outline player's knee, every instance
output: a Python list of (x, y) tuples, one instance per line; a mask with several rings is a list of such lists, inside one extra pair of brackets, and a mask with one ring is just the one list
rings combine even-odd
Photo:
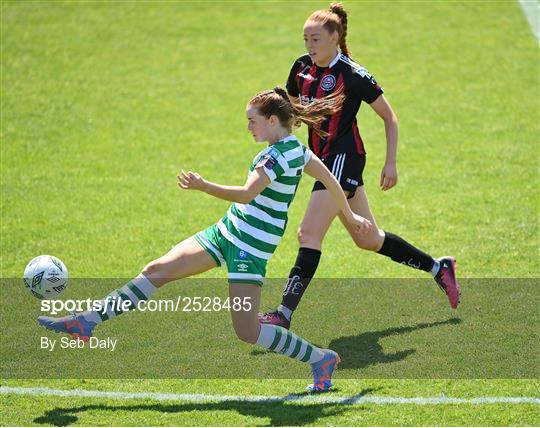
[(257, 342), (258, 337), (258, 333), (253, 329), (237, 328), (235, 326), (235, 331), (238, 338), (242, 341), (247, 343), (254, 344)]
[(357, 239), (356, 238), (355, 243), (357, 247), (363, 249), (361, 250), (374, 251), (379, 251), (381, 248), (383, 239), (374, 238), (370, 238), (370, 239), (361, 240)]
[(357, 241), (359, 240), (355, 241), (355, 242), (358, 248), (369, 251), (378, 251), (379, 247), (372, 241)]
[(321, 239), (316, 235), (316, 228), (313, 227), (307, 224), (301, 224), (297, 232), (297, 238), (300, 246), (313, 245), (314, 241), (315, 242)]
[(162, 277), (166, 276), (165, 273), (165, 264), (158, 259), (152, 261), (145, 266), (141, 272), (142, 274), (148, 278), (158, 277)]
[(365, 236), (355, 237), (355, 244), (361, 249), (369, 251), (375, 251), (373, 252), (379, 251), (382, 246), (384, 239), (384, 235), (377, 231)]

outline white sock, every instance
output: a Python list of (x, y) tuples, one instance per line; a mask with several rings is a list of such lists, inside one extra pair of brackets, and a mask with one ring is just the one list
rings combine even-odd
[(99, 324), (101, 322), (117, 316), (125, 312), (136, 308), (139, 301), (148, 300), (157, 289), (144, 275), (140, 274), (121, 288), (115, 290), (103, 299), (102, 302), (107, 302), (106, 308), (98, 311), (94, 310), (82, 312), (82, 315), (87, 321)]
[(433, 276), (436, 276), (438, 273), (440, 268), (440, 264), (439, 260), (435, 259), (434, 258), (434, 263), (432, 268), (431, 271), (430, 271)]
[(293, 311), (290, 309), (280, 304), (277, 309), (280, 313), (281, 312), (290, 322)]
[(262, 347), (298, 360), (312, 364), (321, 360), (324, 356), (323, 350), (311, 344), (306, 340), (301, 338), (294, 333), (281, 327), (269, 324), (261, 324), (260, 334), (257, 340), (257, 344)]

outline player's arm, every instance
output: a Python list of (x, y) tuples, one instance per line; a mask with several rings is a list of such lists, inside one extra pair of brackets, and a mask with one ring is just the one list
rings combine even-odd
[(380, 181), (380, 185), (383, 191), (390, 189), (397, 184), (398, 176), (396, 163), (397, 159), (398, 129), (398, 123), (397, 118), (390, 105), (384, 95), (379, 95), (377, 99), (370, 104), (371, 107), (384, 122), (387, 145), (386, 148), (386, 161), (381, 174)]
[(386, 142), (386, 161), (381, 173), (380, 180), (380, 186), (383, 191), (389, 190), (397, 184), (397, 177), (398, 177), (396, 164), (397, 156), (398, 128), (398, 123), (397, 118), (384, 95), (384, 91), (369, 72), (361, 67), (355, 73), (352, 81), (351, 92), (362, 101), (368, 103), (371, 107), (384, 122), (385, 126)]
[(358, 232), (366, 232), (370, 230), (372, 226), (370, 221), (354, 213), (351, 209), (346, 199), (344, 192), (336, 179), (328, 169), (317, 156), (312, 155), (309, 161), (304, 168), (304, 172), (323, 183), (327, 190), (329, 190), (339, 208), (344, 214), (347, 221), (357, 227)]
[(256, 167), (249, 175), (243, 186), (230, 186), (217, 184), (204, 179), (200, 174), (190, 171), (186, 172), (182, 170), (178, 177), (178, 186), (183, 189), (190, 189), (199, 190), (218, 198), (233, 202), (244, 203), (248, 203), (261, 193), (270, 182), (270, 180), (263, 170), (263, 167)]

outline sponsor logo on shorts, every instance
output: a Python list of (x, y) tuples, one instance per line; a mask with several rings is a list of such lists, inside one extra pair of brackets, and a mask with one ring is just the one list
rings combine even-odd
[(251, 260), (249, 260), (249, 253), (243, 250), (238, 250), (237, 256), (238, 257), (234, 259), (234, 262), (236, 262), (240, 264), (240, 265), (244, 265), (247, 267), (248, 265), (253, 263), (253, 261)]
[(349, 178), (347, 178), (346, 181), (347, 183), (352, 184), (356, 186), (360, 185), (358, 184), (360, 183), (356, 180)]
[(244, 263), (241, 263), (237, 265), (237, 268), (239, 272), (247, 272), (248, 267), (249, 267), (248, 265)]

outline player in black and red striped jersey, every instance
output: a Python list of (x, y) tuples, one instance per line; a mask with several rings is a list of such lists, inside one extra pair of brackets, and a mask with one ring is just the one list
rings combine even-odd
[(365, 148), (359, 132), (356, 117), (362, 102), (370, 104), (377, 100), (384, 92), (367, 70), (339, 51), (325, 68), (314, 63), (309, 54), (304, 55), (294, 62), (287, 83), (287, 91), (292, 98), (299, 98), (302, 103), (306, 104), (339, 90), (344, 90), (347, 95), (342, 109), (339, 113), (332, 116), (321, 126), (322, 130), (330, 134), (326, 139), (319, 136), (313, 128), (309, 128), (309, 142), (314, 152), (321, 158), (327, 158), (328, 156), (347, 153), (361, 155), (365, 155)]
[(286, 86), (289, 96), (294, 100), (307, 104), (337, 91), (343, 91), (346, 97), (341, 110), (328, 117), (318, 130), (309, 127), (309, 147), (320, 158), (339, 181), (353, 211), (370, 220), (373, 226), (369, 234), (357, 235), (347, 225), (332, 202), (331, 196), (322, 183), (316, 182), (303, 220), (298, 232), (299, 252), (284, 290), (282, 301), (277, 310), (260, 315), (260, 322), (289, 327), (291, 317), (316, 270), (320, 259), (322, 242), (333, 220), (338, 216), (359, 248), (376, 252), (390, 258), (396, 262), (431, 273), (440, 287), (446, 294), (453, 310), (459, 305), (460, 288), (455, 275), (455, 260), (451, 255), (435, 259), (398, 236), (379, 228), (371, 212), (365, 191), (362, 175), (366, 160), (366, 152), (357, 123), (356, 116), (362, 103), (368, 104), (384, 122), (387, 142), (386, 161), (381, 173), (380, 186), (383, 191), (389, 190), (397, 184), (398, 177), (396, 163), (398, 132), (397, 119), (381, 88), (372, 75), (363, 67), (352, 60), (346, 43), (347, 29), (347, 13), (340, 3), (332, 3), (329, 9), (316, 11), (308, 18), (304, 26), (304, 40), (308, 52), (293, 63)]

